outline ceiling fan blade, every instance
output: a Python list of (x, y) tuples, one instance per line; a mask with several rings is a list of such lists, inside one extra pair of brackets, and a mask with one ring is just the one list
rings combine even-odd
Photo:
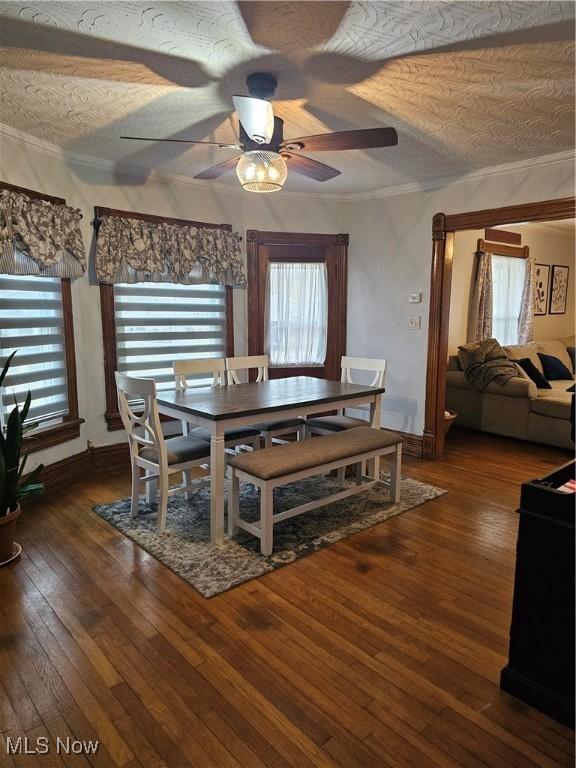
[(390, 127), (372, 129), (344, 131), (322, 134), (283, 141), (282, 147), (290, 150), (321, 151), (337, 151), (359, 149), (379, 148), (398, 145), (398, 136), (396, 130)]
[(340, 175), (340, 171), (316, 160), (299, 154), (293, 154), (286, 152), (281, 152), (282, 155), (286, 161), (289, 170), (321, 182), (327, 181)]
[(194, 176), (197, 179), (210, 180), (218, 178), (235, 168), (240, 156), (237, 156), (215, 165)]
[(274, 130), (274, 116), (272, 106), (270, 102), (266, 100), (249, 96), (241, 96), (235, 95), (233, 98), (234, 107), (238, 115), (239, 120), (248, 136), (254, 141), (260, 144), (269, 143), (272, 137)]
[(197, 144), (215, 146), (219, 148), (234, 149), (242, 149), (241, 145), (237, 144), (231, 144), (207, 141), (195, 140), (190, 140), (174, 138), (134, 137), (136, 136), (119, 136), (120, 139), (140, 141), (163, 142), (183, 143), (192, 144)]

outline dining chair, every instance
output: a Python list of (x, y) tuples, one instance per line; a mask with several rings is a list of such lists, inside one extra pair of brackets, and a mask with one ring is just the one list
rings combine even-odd
[[(154, 380), (130, 377), (116, 371), (115, 375), (120, 415), (128, 437), (132, 472), (131, 509), (132, 518), (137, 517), (141, 482), (146, 484), (146, 498), (149, 503), (155, 502), (157, 486), (159, 491), (159, 533), (165, 532), (168, 499), (170, 495), (184, 491), (187, 499), (192, 485), (190, 469), (195, 466), (208, 464), (210, 459), (210, 447), (205, 440), (184, 435), (170, 438), (164, 438), (156, 400), (156, 385)], [(184, 480), (181, 485), (170, 487), (169, 476), (181, 472)], [(141, 476), (141, 470), (145, 471), (145, 476)]]
[[(178, 360), (173, 362), (176, 390), (183, 391), (194, 386), (189, 380), (189, 376), (201, 376), (212, 378), (211, 386), (218, 387), (226, 384), (226, 367), (224, 358), (204, 358), (202, 359)], [(238, 448), (245, 445), (253, 448), (258, 448), (260, 444), (260, 432), (258, 428), (247, 426), (228, 429), (225, 433), (225, 448), (230, 449)], [(188, 435), (205, 440), (209, 442), (211, 438), (210, 432), (207, 428), (199, 427), (190, 427), (189, 423), (182, 422), (182, 435)]]
[[(355, 383), (352, 377), (353, 370), (375, 373), (369, 386), (384, 387), (385, 376), (387, 365), (387, 361), (383, 359), (377, 359), (343, 356), (341, 360), (341, 382), (346, 383)], [(346, 416), (344, 409), (340, 409), (337, 415), (309, 418), (306, 422), (306, 429), (309, 434), (328, 434), (366, 425), (368, 420)]]
[[(261, 355), (259, 356), (249, 356), (226, 358), (227, 381), (229, 385), (241, 384), (240, 371), (245, 371), (247, 381), (249, 370), (256, 370), (256, 383), (268, 380), (269, 355)], [(260, 431), (265, 447), (270, 447), (273, 443), (273, 439), (296, 432), (298, 440), (305, 439), (305, 420), (301, 418), (296, 418), (276, 420), (271, 422), (261, 423), (256, 425)]]

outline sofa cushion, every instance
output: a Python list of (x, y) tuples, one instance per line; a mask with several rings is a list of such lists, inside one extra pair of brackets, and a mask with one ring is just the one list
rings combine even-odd
[(568, 380), (555, 380), (549, 381), (550, 387), (554, 390), (558, 392), (564, 392), (568, 391), (572, 384), (572, 379)]
[(564, 362), (554, 355), (545, 354), (539, 351), (538, 355), (542, 364), (545, 378), (549, 381), (556, 380), (566, 380), (570, 381), (572, 378), (572, 373), (564, 363)]
[(535, 342), (522, 345), (516, 345), (504, 347), (504, 349), (509, 359), (516, 362), (522, 359), (529, 359), (540, 373), (543, 373), (542, 365), (538, 357), (538, 348)]
[(521, 367), (529, 377), (535, 384), (538, 389), (551, 389), (550, 385), (542, 373), (540, 372), (529, 358), (516, 360), (517, 365)]
[[(566, 346), (562, 341), (554, 340), (549, 341), (541, 341), (537, 342), (537, 352), (558, 358), (571, 373), (572, 369), (571, 364), (572, 362)], [(567, 377), (572, 379), (572, 373)]]
[(562, 343), (567, 347), (576, 347), (576, 335), (572, 335), (570, 336), (562, 337), (557, 340)]
[(562, 393), (554, 392), (554, 394), (550, 393), (542, 394), (532, 402), (532, 411), (541, 415), (556, 418), (570, 420), (571, 396), (569, 393)]

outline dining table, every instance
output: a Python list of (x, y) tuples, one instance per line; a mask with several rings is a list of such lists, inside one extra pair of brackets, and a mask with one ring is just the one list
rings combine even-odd
[[(205, 427), (210, 431), (210, 524), (211, 540), (213, 544), (220, 544), (224, 541), (225, 519), (225, 481), (226, 471), (225, 448), (225, 433), (232, 428), (250, 426), (263, 422), (315, 415), (325, 412), (369, 404), (370, 413), (369, 423), (372, 427), (381, 428), (381, 399), (385, 388), (302, 376), (295, 376), (258, 382), (219, 386), (193, 387), (183, 390), (164, 390), (157, 393), (158, 409), (160, 413), (191, 425)], [(376, 479), (380, 474), (377, 460), (372, 470)]]

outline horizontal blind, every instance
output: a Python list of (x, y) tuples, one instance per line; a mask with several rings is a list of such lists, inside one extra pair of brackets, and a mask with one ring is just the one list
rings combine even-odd
[[(224, 287), (212, 285), (183, 285), (167, 283), (114, 284), (114, 299), (117, 353), (117, 367), (120, 372), (137, 377), (154, 378), (159, 389), (174, 388), (173, 361), (183, 359), (195, 359), (224, 356), (226, 335), (226, 296)], [(212, 381), (204, 376), (191, 377), (199, 385)]]
[(32, 403), (27, 421), (49, 421), (60, 419), (68, 413), (68, 399), (61, 282), (59, 278), (35, 278), (6, 275), (0, 275), (0, 361), (3, 366), (7, 358), (13, 351), (17, 350), (3, 387), (0, 413), (3, 425), (16, 400), (21, 406), (29, 390), (32, 395)]

